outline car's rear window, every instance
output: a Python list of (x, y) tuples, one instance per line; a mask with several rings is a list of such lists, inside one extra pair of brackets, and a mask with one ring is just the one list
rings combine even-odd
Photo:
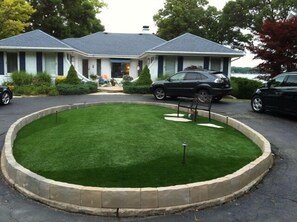
[(215, 72), (211, 73), (211, 74), (218, 78), (226, 78), (226, 76), (221, 72)]

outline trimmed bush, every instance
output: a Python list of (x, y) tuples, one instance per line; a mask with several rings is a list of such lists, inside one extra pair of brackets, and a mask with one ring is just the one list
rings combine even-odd
[(80, 80), (77, 75), (77, 73), (73, 65), (71, 65), (69, 69), (68, 74), (65, 81), (66, 84), (71, 84), (75, 85), (76, 84), (80, 84), (81, 81)]
[(232, 95), (239, 99), (251, 99), (252, 96), (256, 89), (262, 86), (264, 84), (261, 82), (256, 80), (252, 80), (245, 78), (243, 78), (231, 77), (231, 81), (232, 89), (231, 95)]
[(13, 72), (11, 76), (13, 83), (18, 86), (26, 85), (30, 85), (32, 82), (32, 74), (29, 74), (23, 71), (19, 71), (21, 72)]
[(51, 85), (51, 77), (48, 73), (44, 72), (40, 73), (36, 73), (38, 74), (34, 75), (32, 81), (33, 85)]
[(72, 84), (63, 83), (59, 84), (56, 86), (58, 91), (60, 95), (75, 95), (86, 94), (94, 92), (97, 92), (97, 84), (92, 82), (86, 82), (88, 83)]
[(52, 87), (47, 84), (43, 84), (45, 85), (26, 85), (16, 86), (14, 90), (14, 94), (17, 95), (47, 95)]
[(150, 72), (150, 70), (149, 70), (147, 65), (146, 65), (140, 74), (140, 75), (137, 81), (136, 80), (136, 85), (141, 86), (150, 86), (152, 83)]
[(129, 83), (124, 83), (123, 86), (123, 91), (124, 93), (133, 94), (146, 94), (150, 93), (150, 86), (146, 85), (136, 85), (135, 83), (127, 82)]

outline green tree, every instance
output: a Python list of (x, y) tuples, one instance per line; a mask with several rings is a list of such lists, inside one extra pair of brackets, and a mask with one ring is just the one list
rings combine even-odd
[(245, 47), (253, 42), (255, 37), (258, 36), (262, 26), (265, 21), (273, 21), (285, 20), (287, 16), (289, 11), (297, 7), (296, 0), (237, 0), (233, 1), (229, 1), (222, 10), (222, 14), (220, 22), (222, 29), (226, 31), (220, 33), (224, 36), (225, 42), (232, 45), (234, 47), (241, 48)]
[(34, 11), (34, 10), (30, 4), (29, 4), (24, 0), (0, 0), (0, 39), (5, 38), (16, 35), (24, 31), (27, 26), (29, 25), (28, 21), (30, 17)]
[(218, 36), (217, 31), (219, 29), (220, 13), (215, 7), (208, 6), (208, 0), (167, 0), (165, 3), (164, 8), (159, 10), (157, 14), (153, 18), (155, 22), (158, 27), (157, 35), (164, 39), (169, 40), (187, 32), (215, 41), (220, 42), (221, 38)]
[(81, 82), (77, 75), (77, 73), (73, 65), (71, 65), (68, 72), (65, 82), (65, 83), (75, 85), (79, 84)]
[(147, 65), (146, 65), (141, 72), (139, 76), (139, 79), (136, 81), (136, 85), (141, 86), (148, 86), (152, 84), (151, 75), (150, 76), (150, 71)]
[(71, 37), (79, 37), (87, 35), (96, 32), (105, 30), (103, 24), (102, 26), (100, 20), (96, 18), (96, 14), (101, 12), (99, 11), (106, 5), (100, 0), (27, 0), (36, 10), (31, 19), (31, 24), (28, 30), (38, 29), (42, 30), (47, 33), (51, 35), (61, 39)]

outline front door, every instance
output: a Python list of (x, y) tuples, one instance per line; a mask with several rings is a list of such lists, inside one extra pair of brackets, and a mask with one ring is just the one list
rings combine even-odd
[(86, 76), (84, 77), (88, 78), (88, 70), (89, 72), (88, 64), (88, 60), (87, 59), (83, 59), (83, 74), (82, 72), (83, 76)]

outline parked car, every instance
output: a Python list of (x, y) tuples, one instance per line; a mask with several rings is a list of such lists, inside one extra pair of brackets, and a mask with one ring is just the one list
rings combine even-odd
[(297, 115), (297, 72), (287, 72), (278, 75), (269, 81), (260, 88), (256, 90), (251, 100), (251, 104), (253, 111), (258, 112), (263, 112), (266, 110), (271, 110)]
[(5, 105), (9, 104), (12, 98), (13, 98), (13, 94), (11, 90), (10, 91), (9, 87), (4, 86), (0, 86), (0, 104)]
[(190, 97), (212, 95), (214, 101), (218, 101), (222, 99), (222, 97), (229, 94), (232, 90), (229, 78), (225, 76), (222, 72), (211, 71), (207, 70), (185, 70), (177, 73), (165, 80), (161, 80), (153, 82), (150, 89), (154, 96), (158, 100), (164, 100), (167, 96), (174, 97)]

